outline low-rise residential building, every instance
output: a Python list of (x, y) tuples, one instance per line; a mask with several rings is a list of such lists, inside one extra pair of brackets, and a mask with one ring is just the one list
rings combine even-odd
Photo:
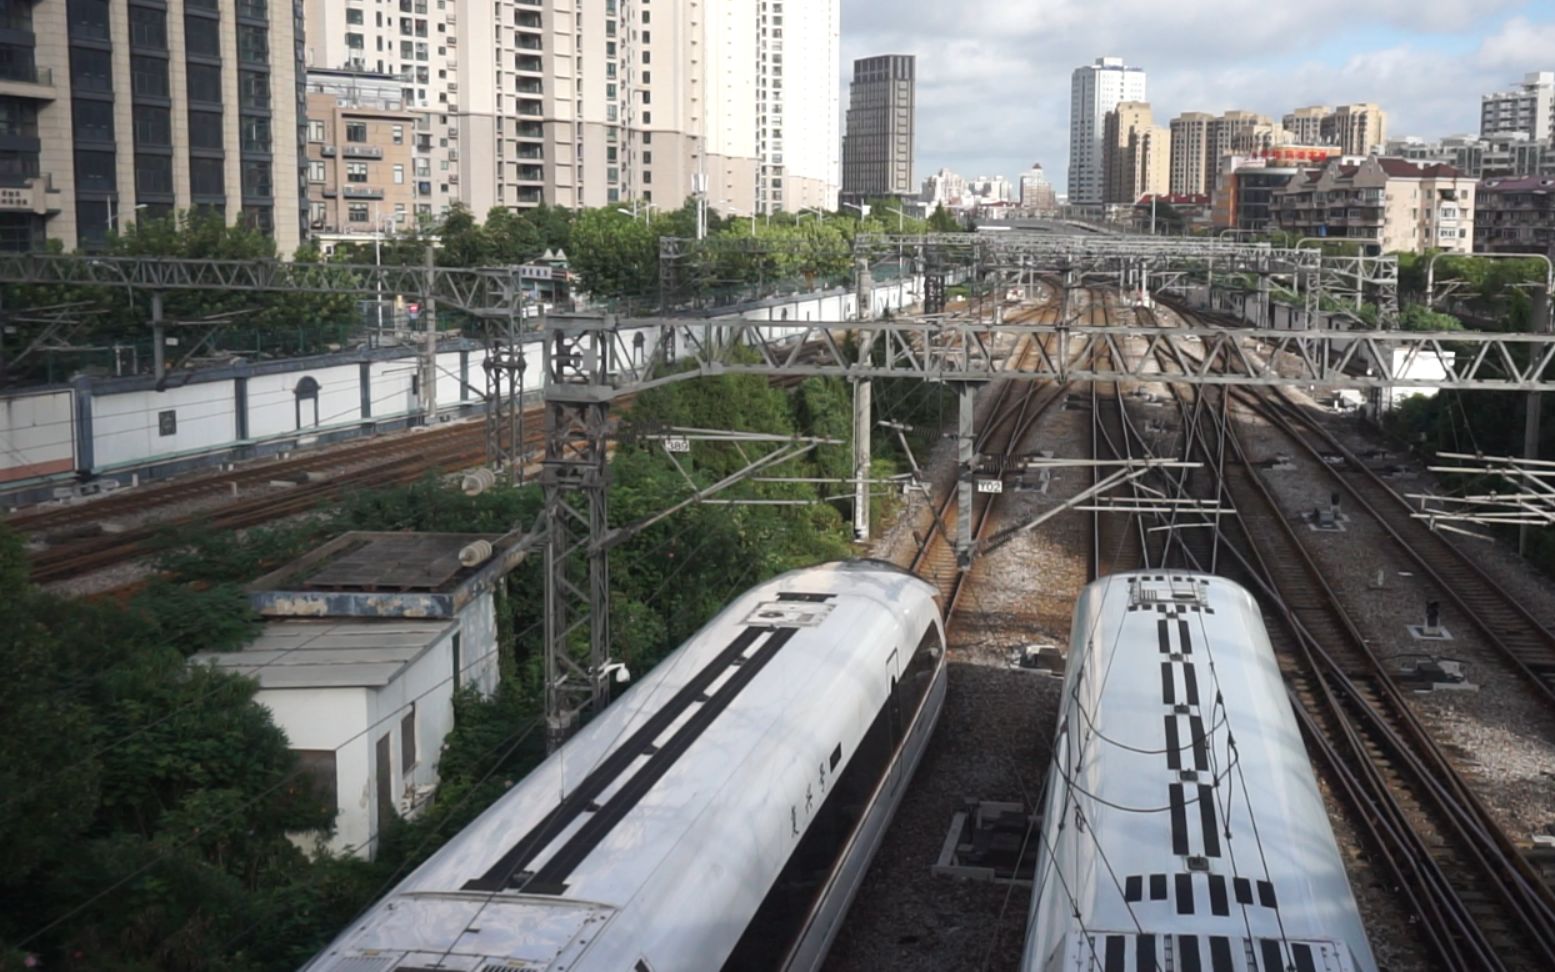
[(1453, 252), (1470, 252), (1473, 243), (1475, 183), (1454, 167), (1439, 163), (1419, 163), (1400, 158), (1340, 156), (1320, 168), (1301, 172), (1275, 193), (1278, 228), (1305, 237), (1360, 240), (1381, 252), (1420, 252), (1432, 248)]
[(1537, 253), (1555, 256), (1555, 178), (1534, 176), (1518, 178), (1485, 180), (1478, 184), (1474, 207), (1474, 248), (1475, 252)]
[(1432, 161), (1449, 163), (1473, 179), (1512, 178), (1530, 176), (1555, 176), (1555, 138), (1533, 139), (1526, 132), (1516, 131), (1485, 135), (1455, 135), (1432, 140), (1411, 136), (1389, 142), (1386, 154), (1418, 161)]
[(1234, 228), (1260, 231), (1268, 228), (1272, 220), (1273, 194), (1304, 168), (1321, 164), (1338, 153), (1337, 147), (1314, 145), (1286, 145), (1223, 158), (1213, 186), (1213, 225), (1220, 229)]
[(307, 182), (310, 236), (322, 247), (329, 248), (346, 241), (368, 241), (377, 236), (406, 232), (415, 224), (415, 114), (402, 108), (398, 81), (388, 76), (369, 77), (361, 87), (339, 87), (310, 72), (307, 99)]

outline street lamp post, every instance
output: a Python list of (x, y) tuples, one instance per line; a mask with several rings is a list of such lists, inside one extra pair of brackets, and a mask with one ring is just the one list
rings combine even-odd
[[(119, 216), (117, 197), (115, 196), (109, 199), (110, 210), (108, 222), (109, 222), (109, 231), (118, 234)], [(136, 204), (132, 208), (132, 212), (143, 210), (149, 207), (147, 203)]]

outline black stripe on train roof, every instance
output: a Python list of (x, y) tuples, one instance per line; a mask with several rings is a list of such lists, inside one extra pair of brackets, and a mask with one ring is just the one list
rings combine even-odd
[(699, 707), (665, 745), (639, 769), (599, 811), (587, 818), (579, 829), (531, 878), (521, 883), (526, 891), (537, 894), (563, 894), (566, 889), (566, 879), (631, 811), (778, 652), (799, 630), (794, 628), (781, 628), (776, 630), (706, 703)]
[[(491, 891), (504, 890), (553, 839), (583, 814), (601, 810), (595, 802), (640, 756), (648, 755), (648, 762), (639, 769), (634, 779), (649, 771), (654, 764), (662, 764), (661, 777), (694, 739), (687, 739), (684, 746), (677, 749), (668, 744), (655, 750), (652, 743), (694, 704), (713, 705), (712, 700), (702, 702), (706, 689), (733, 666), (762, 634), (773, 633), (757, 655), (775, 643), (780, 648), (798, 629), (751, 626), (745, 628), (657, 711), (591, 771), (575, 789), (489, 867), (485, 873), (464, 883), (464, 890)], [(762, 665), (748, 663), (739, 667), (719, 695), (747, 668), (752, 678)], [(749, 676), (737, 684), (742, 688), (750, 680)], [(679, 741), (685, 727), (673, 738)]]

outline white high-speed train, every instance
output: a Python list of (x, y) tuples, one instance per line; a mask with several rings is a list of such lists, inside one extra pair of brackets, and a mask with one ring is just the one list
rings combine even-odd
[(736, 600), (346, 930), (306, 967), (317, 972), (423, 972), (427, 970), (669, 972), (704, 969), (811, 969), (823, 959), (936, 723), (945, 693), (943, 636), (934, 587), (887, 563), (856, 561), (794, 571), (762, 584)]
[(1257, 604), (1243, 588), (1220, 577), (1157, 571), (1110, 575), (1087, 586), (1077, 604), (1058, 730), (1046, 792), (1022, 970), (1042, 972), (1376, 972), (1375, 963)]

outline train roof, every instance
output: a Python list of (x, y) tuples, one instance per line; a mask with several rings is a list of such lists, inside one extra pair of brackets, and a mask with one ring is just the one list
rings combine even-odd
[(1066, 791), (1065, 818), (1084, 818), (1060, 835), (1066, 846), (1055, 849), (1069, 887), (1047, 890), (1073, 899), (1053, 908), (1070, 916), (1077, 907), (1088, 932), (1117, 939), (1132, 963), (1141, 938), (1155, 945), (1165, 935), (1193, 939), (1209, 965), (1211, 938), (1231, 942), (1238, 957), (1272, 939), (1291, 960), (1293, 947), (1316, 960), (1347, 946), (1371, 959), (1330, 825), (1257, 603), (1242, 587), (1221, 577), (1182, 572), (1153, 571), (1112, 575), (1087, 586), (1079, 600), (1055, 761)]
[[(792, 752), (830, 751), (837, 719), (854, 709), (860, 683), (879, 681), (880, 655), (852, 649), (884, 636), (908, 653), (925, 627), (936, 621), (935, 588), (890, 565), (865, 560), (792, 571), (746, 592), (650, 672), (401, 884), (376, 910), (348, 929), (314, 965), (334, 972), (334, 957), (353, 961), (376, 948), (393, 957), (380, 966), (343, 965), (353, 972), (375, 972), (439, 956), (457, 940), (452, 957), (519, 958), (538, 968), (575, 968), (584, 951), (608, 957), (611, 968), (631, 968), (630, 936), (615, 935), (618, 945), (597, 946), (627, 913), (661, 910), (687, 922), (696, 902), (749, 899), (752, 911), (783, 864), (761, 854), (762, 835), (779, 823), (787, 840), (788, 794), (781, 796), (781, 821), (772, 816), (773, 798)], [(744, 927), (730, 927), (710, 932), (732, 948)], [(460, 935), (473, 922), (480, 932)]]

